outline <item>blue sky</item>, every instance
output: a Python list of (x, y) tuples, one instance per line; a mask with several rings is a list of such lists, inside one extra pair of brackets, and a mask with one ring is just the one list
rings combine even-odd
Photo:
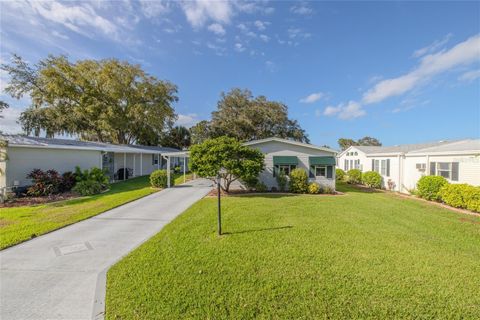
[[(178, 124), (189, 126), (200, 120), (210, 118), (210, 112), (215, 109), (220, 93), (235, 87), (248, 88), (255, 94), (288, 104), (290, 117), (298, 120), (314, 144), (336, 146), (339, 137), (360, 138), (366, 135), (377, 137), (386, 145), (471, 137), (480, 138), (480, 2), (337, 2), (213, 1), (170, 1), (18, 2), (0, 2), (1, 16), (1, 62), (7, 62), (11, 53), (16, 52), (29, 61), (35, 62), (49, 54), (67, 54), (71, 60), (108, 58), (113, 57), (139, 64), (149, 73), (161, 79), (167, 79), (178, 85), (180, 101), (174, 106), (179, 115)], [(14, 101), (2, 95), (12, 106), (0, 122), (0, 130), (12, 132), (20, 130), (15, 121), (22, 109), (28, 105), (28, 99)], [(1, 74), (2, 89), (8, 80), (5, 74)]]

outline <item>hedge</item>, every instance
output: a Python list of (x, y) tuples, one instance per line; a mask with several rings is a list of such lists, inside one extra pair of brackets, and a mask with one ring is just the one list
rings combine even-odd
[(336, 171), (336, 180), (339, 181), (344, 181), (345, 177), (345, 171), (339, 168), (337, 168)]
[(480, 212), (480, 187), (477, 187), (466, 184), (446, 184), (439, 190), (439, 195), (444, 203), (453, 207), (467, 209), (473, 211)]
[(352, 169), (347, 172), (347, 182), (351, 184), (357, 184), (361, 183), (362, 179), (362, 172), (358, 169)]
[(290, 174), (289, 190), (294, 193), (307, 193), (308, 189), (308, 177), (307, 172), (303, 169), (299, 168), (295, 168), (297, 169), (292, 170)]
[(362, 174), (362, 183), (367, 186), (371, 188), (377, 188), (377, 189), (381, 188), (381, 183), (382, 179), (381, 175), (377, 172), (373, 171), (369, 171)]
[[(152, 187), (159, 188), (167, 188), (168, 180), (167, 171), (165, 170), (154, 170), (150, 175), (150, 182)], [(174, 184), (174, 179), (170, 179), (172, 180), (170, 182), (172, 187)]]
[(417, 183), (417, 189), (416, 194), (422, 198), (429, 200), (439, 201), (441, 198), (439, 194), (440, 190), (444, 185), (448, 184), (447, 180), (443, 177), (439, 176), (422, 176)]

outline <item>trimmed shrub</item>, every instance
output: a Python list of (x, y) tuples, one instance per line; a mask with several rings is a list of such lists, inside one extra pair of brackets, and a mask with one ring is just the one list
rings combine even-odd
[(335, 192), (333, 188), (329, 187), (324, 187), (323, 189), (323, 193), (328, 194), (334, 194)]
[(362, 179), (362, 172), (358, 169), (352, 169), (347, 172), (347, 182), (351, 184), (357, 184), (361, 183)]
[(453, 207), (467, 209), (473, 211), (480, 212), (480, 187), (477, 187), (466, 184), (446, 184), (440, 189), (439, 194), (440, 198), (444, 203)]
[(362, 174), (362, 183), (367, 186), (371, 188), (377, 188), (377, 189), (381, 188), (381, 183), (382, 179), (381, 175), (377, 172), (373, 171), (369, 171)]
[(27, 189), (27, 195), (32, 196), (46, 196), (59, 193), (60, 191), (60, 187), (62, 182), (62, 178), (58, 172), (54, 170), (50, 170), (44, 171), (40, 169), (33, 169), (26, 177), (33, 180), (33, 185)]
[(286, 189), (288, 181), (288, 179), (284, 172), (282, 171), (280, 171), (276, 176), (276, 180), (278, 185), (279, 191), (284, 192)]
[(103, 185), (99, 182), (94, 180), (83, 180), (85, 181), (80, 181), (76, 183), (72, 190), (82, 195), (82, 196), (86, 196), (93, 195), (101, 193), (104, 189)]
[(444, 185), (448, 184), (447, 180), (443, 177), (439, 176), (422, 176), (417, 183), (417, 190), (416, 195), (427, 200), (439, 201), (440, 199), (439, 191)]
[[(151, 173), (150, 178), (150, 183), (152, 187), (159, 188), (167, 188), (168, 184), (168, 178), (167, 171), (165, 170), (156, 170)], [(170, 179), (172, 180), (170, 182), (172, 187), (174, 184), (174, 179)]]
[(256, 186), (255, 185), (255, 190), (258, 192), (266, 192), (267, 190), (267, 186), (262, 182), (258, 182)]
[(258, 178), (256, 177), (247, 177), (249, 178), (245, 178), (241, 179), (242, 183), (246, 186), (248, 190), (252, 190), (256, 189), (256, 187), (259, 182)]
[(88, 195), (92, 195), (100, 193), (105, 190), (109, 187), (109, 178), (106, 173), (106, 171), (99, 168), (94, 167), (89, 170), (87, 169), (82, 171), (77, 165), (75, 172), (76, 179), (76, 183), (72, 190), (85, 196)]
[(60, 192), (67, 192), (72, 190), (76, 183), (76, 174), (70, 171), (63, 173), (61, 183), (59, 188), (60, 190)]
[(291, 192), (296, 193), (306, 193), (308, 190), (308, 177), (307, 173), (304, 169), (298, 168), (295, 169), (290, 172), (290, 180), (289, 187)]
[(322, 192), (321, 188), (319, 184), (315, 182), (313, 182), (308, 185), (308, 193), (311, 194), (318, 194)]
[(341, 169), (337, 168), (335, 172), (336, 176), (336, 181), (344, 181), (345, 177), (345, 171)]

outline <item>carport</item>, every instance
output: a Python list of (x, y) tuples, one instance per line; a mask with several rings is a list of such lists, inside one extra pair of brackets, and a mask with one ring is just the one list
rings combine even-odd
[(186, 159), (189, 158), (189, 151), (180, 151), (176, 152), (170, 152), (164, 153), (162, 154), (162, 158), (166, 159), (167, 163), (167, 185), (169, 189), (171, 186), (171, 167), (170, 163), (172, 158), (183, 158), (183, 172), (184, 182), (186, 182), (186, 170), (187, 172), (186, 163)]

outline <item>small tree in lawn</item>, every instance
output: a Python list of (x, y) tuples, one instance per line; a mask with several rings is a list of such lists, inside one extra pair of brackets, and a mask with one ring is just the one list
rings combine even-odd
[(191, 147), (190, 156), (191, 169), (200, 176), (209, 178), (214, 181), (221, 168), (225, 168), (227, 173), (221, 174), (222, 183), (221, 188), (227, 193), (232, 182), (239, 179), (246, 181), (256, 178), (264, 168), (264, 155), (258, 150), (244, 146), (234, 138), (223, 136), (218, 138), (206, 140), (202, 143)]

